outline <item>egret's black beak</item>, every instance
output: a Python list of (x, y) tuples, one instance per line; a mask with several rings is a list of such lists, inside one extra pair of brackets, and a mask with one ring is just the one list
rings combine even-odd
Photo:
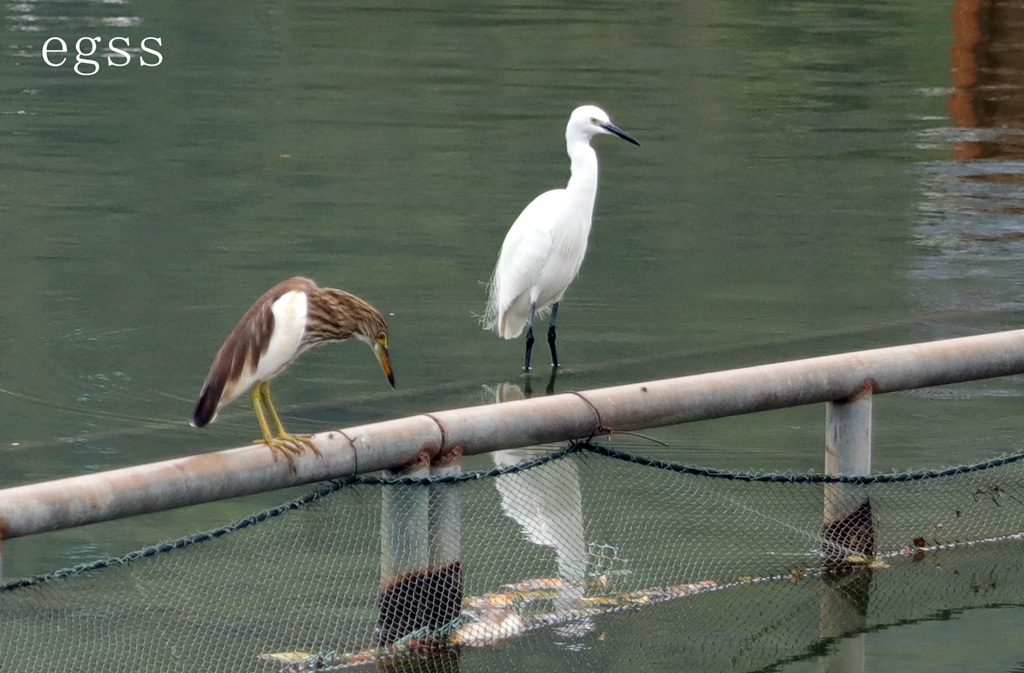
[(615, 135), (639, 147), (640, 143), (624, 131), (615, 125), (609, 122), (609, 123), (600, 124), (601, 127), (610, 133)]

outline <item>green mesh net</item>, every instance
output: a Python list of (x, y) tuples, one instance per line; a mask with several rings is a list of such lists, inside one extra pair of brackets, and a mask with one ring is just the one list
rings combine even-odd
[[(1024, 454), (946, 471), (855, 479), (726, 473), (688, 468), (585, 443), (548, 453), (510, 451), (494, 454), (494, 470), (461, 474), (453, 465), (391, 479), (365, 478), (323, 485), (309, 495), (221, 529), (48, 575), (9, 583), (0, 588), (0, 668), (6, 671), (327, 671), (369, 666), (391, 670), (626, 670), (642, 656), (645, 670), (756, 670), (813, 652), (835, 639), (880, 626), (933, 617), (943, 611), (1016, 601), (1024, 594), (1021, 534), (1024, 530)], [(846, 512), (826, 526), (825, 515)]]

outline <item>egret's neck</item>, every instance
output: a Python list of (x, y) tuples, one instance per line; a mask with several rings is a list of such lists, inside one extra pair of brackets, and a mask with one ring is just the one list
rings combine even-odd
[(598, 161), (596, 152), (590, 145), (588, 140), (578, 140), (567, 143), (567, 149), (571, 162), (571, 176), (566, 189), (573, 197), (581, 200), (592, 209), (596, 194), (598, 179)]

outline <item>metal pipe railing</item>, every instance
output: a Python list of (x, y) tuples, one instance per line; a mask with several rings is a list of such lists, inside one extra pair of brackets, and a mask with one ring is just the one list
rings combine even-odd
[(258, 445), (0, 490), (0, 540), (361, 473), (397, 468), (416, 460), (428, 460), (450, 450), (472, 454), (599, 435), (808, 404), (847, 400), (859, 394), (874, 394), (1024, 373), (1024, 329), (962, 338), (877, 349), (489, 405), (443, 411), (317, 434), (313, 439), (323, 457), (308, 453), (297, 458), (294, 473), (284, 461), (275, 461), (266, 446)]

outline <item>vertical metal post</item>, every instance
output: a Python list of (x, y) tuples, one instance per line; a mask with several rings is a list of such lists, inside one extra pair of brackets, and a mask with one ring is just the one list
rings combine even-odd
[[(386, 486), (382, 495), (381, 540), (382, 544), (380, 601), (378, 615), (378, 643), (385, 648), (407, 638), (412, 640), (407, 644), (429, 647), (434, 640), (445, 636), (441, 629), (455, 620), (461, 612), (463, 589), (460, 554), (461, 542), (461, 494), (457, 485), (431, 483), (426, 485)], [(456, 450), (441, 454), (431, 462), (421, 459), (402, 470), (399, 476), (439, 479), (460, 474), (462, 452)]]
[[(426, 600), (430, 601), (430, 609), (425, 615), (427, 628), (441, 638), (446, 635), (438, 630), (453, 623), (461, 613), (464, 588), (461, 563), (461, 503), (462, 491), (457, 483), (433, 484), (429, 487), (429, 513), (428, 530), (429, 576), (433, 579), (426, 587)], [(462, 472), (462, 450), (452, 450), (438, 456), (431, 464), (431, 476), (437, 479), (456, 476)]]
[[(459, 561), (461, 544), (461, 497), (457, 484), (437, 484), (431, 486), (429, 492), (429, 550), (431, 567), (440, 568)], [(461, 473), (461, 461), (462, 455), (460, 451), (452, 451), (438, 457), (430, 466), (431, 478), (438, 479), (457, 476)]]
[[(823, 547), (826, 582), (820, 601), (820, 630), (822, 638), (838, 638), (862, 628), (865, 624), (870, 595), (871, 576), (862, 562), (873, 555), (875, 542), (870, 501), (865, 486), (856, 484), (832, 483), (824, 486), (824, 510)], [(871, 471), (872, 431), (872, 392), (869, 384), (851, 398), (826, 403), (826, 441), (825, 474), (838, 476), (869, 476)], [(821, 673), (862, 673), (865, 669), (865, 637), (861, 635), (842, 640), (834, 655), (818, 660)], [(854, 573), (855, 569), (864, 569), (865, 573)]]
[[(381, 589), (378, 616), (378, 643), (386, 648), (419, 628), (424, 607), (421, 600), (426, 579), (424, 570), (429, 564), (428, 524), (429, 518), (429, 492), (427, 488), (412, 486), (393, 485), (383, 487), (381, 521)], [(392, 476), (427, 478), (430, 472), (428, 460), (421, 460), (407, 466), (403, 470), (390, 472)]]
[[(844, 571), (850, 556), (870, 557), (874, 552), (874, 536), (871, 507), (864, 485), (832, 483), (824, 487), (824, 548), (826, 571)], [(872, 397), (871, 388), (867, 386), (857, 394), (846, 400), (828, 402), (826, 406), (826, 442), (825, 471), (826, 475), (851, 476), (868, 476), (871, 471)]]
[(826, 474), (853, 476), (865, 476), (870, 474), (871, 468), (872, 436), (872, 395), (870, 389), (865, 389), (853, 397), (843, 400), (828, 402), (826, 406), (826, 456), (825, 468)]

